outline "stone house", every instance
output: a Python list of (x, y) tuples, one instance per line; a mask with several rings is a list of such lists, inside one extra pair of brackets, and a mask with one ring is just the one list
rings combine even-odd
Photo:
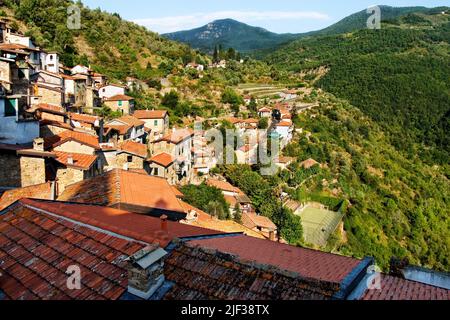
[(136, 110), (133, 115), (135, 117), (145, 122), (145, 127), (151, 130), (151, 136), (149, 140), (152, 141), (162, 138), (164, 135), (168, 134), (169, 128), (169, 115), (167, 111), (163, 110)]
[(12, 188), (25, 187), (46, 182), (46, 159), (55, 157), (54, 154), (40, 150), (28, 149), (22, 146), (4, 144), (0, 142), (0, 166), (2, 169), (2, 173), (0, 176), (0, 187), (5, 188)]
[[(126, 115), (119, 118), (108, 121), (105, 125), (105, 134), (107, 138), (112, 140), (117, 139), (115, 142), (121, 142), (126, 140), (130, 140), (141, 143), (145, 141), (147, 134), (144, 127), (144, 122), (132, 116)], [(106, 140), (109, 142), (113, 142), (114, 141)], [(110, 131), (115, 131), (115, 134)]]
[(69, 185), (100, 174), (103, 172), (104, 159), (103, 158), (97, 136), (91, 135), (84, 133), (73, 131), (66, 131), (58, 135), (44, 139), (44, 149), (53, 153), (56, 155), (55, 161), (50, 165), (51, 173), (50, 180), (57, 180), (60, 193)]
[(160, 139), (154, 141), (150, 143), (150, 149), (153, 157), (161, 153), (169, 154), (174, 160), (174, 167), (178, 177), (178, 183), (187, 183), (191, 180), (193, 171), (193, 156), (192, 152), (194, 145), (194, 132), (190, 129), (173, 129), (172, 132)]
[(258, 232), (262, 234), (272, 241), (277, 241), (277, 226), (268, 218), (257, 214), (253, 212), (243, 212), (242, 217), (242, 224), (246, 227), (254, 231)]
[(149, 164), (149, 173), (151, 176), (160, 177), (165, 179), (172, 185), (178, 184), (178, 176), (177, 172), (175, 168), (175, 159), (169, 153), (162, 152), (152, 157), (148, 160)]
[(117, 148), (112, 147), (110, 148), (102, 148), (104, 156), (106, 161), (105, 166), (105, 170), (108, 171), (113, 169), (134, 170), (148, 170), (147, 165), (148, 149), (146, 145), (128, 140), (123, 142), (119, 144)]
[(131, 97), (126, 95), (115, 95), (104, 100), (103, 103), (113, 111), (118, 111), (122, 113), (124, 115), (128, 115), (133, 114), (134, 110), (134, 98)]
[(42, 103), (30, 107), (26, 112), (34, 114), (35, 119), (40, 120), (47, 120), (53, 122), (65, 123), (66, 121), (67, 115), (64, 109), (60, 106)]
[(239, 206), (240, 211), (243, 213), (250, 213), (254, 212), (253, 206), (251, 201), (245, 193), (238, 188), (225, 181), (210, 178), (206, 182), (208, 186), (214, 187), (222, 191), (225, 199), (229, 205), (230, 209), (230, 213), (233, 217), (236, 211), (236, 207)]

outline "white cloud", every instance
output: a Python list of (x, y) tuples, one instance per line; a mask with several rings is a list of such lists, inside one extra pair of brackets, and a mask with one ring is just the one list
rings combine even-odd
[(317, 12), (295, 11), (217, 11), (219, 12), (203, 13), (199, 13), (190, 15), (178, 16), (172, 16), (157, 18), (136, 19), (134, 22), (149, 28), (150, 30), (161, 33), (165, 33), (196, 28), (218, 19), (224, 19), (229, 18), (241, 21), (247, 23), (262, 21), (291, 20), (300, 19), (323, 20), (328, 20), (329, 16), (325, 14)]

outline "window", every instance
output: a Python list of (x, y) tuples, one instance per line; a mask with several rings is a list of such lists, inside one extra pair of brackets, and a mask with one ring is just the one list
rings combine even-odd
[(159, 176), (159, 169), (158, 168), (154, 168), (154, 174), (155, 176)]
[(129, 163), (133, 162), (133, 156), (129, 156), (131, 155), (127, 156), (127, 162)]
[(155, 120), (154, 122), (154, 126), (157, 126), (158, 124), (158, 120)]
[(14, 99), (6, 99), (5, 102), (5, 117), (17, 116), (16, 115), (16, 100)]
[(123, 103), (120, 99), (118, 102), (118, 106), (121, 107), (122, 107)]

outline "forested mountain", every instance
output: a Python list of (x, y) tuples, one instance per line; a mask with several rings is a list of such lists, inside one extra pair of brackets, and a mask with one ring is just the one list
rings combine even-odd
[[(355, 13), (328, 27), (321, 30), (301, 34), (301, 37), (327, 35), (335, 35), (359, 30), (367, 28), (367, 22), (368, 18), (372, 13), (368, 13), (366, 9), (356, 13)], [(446, 10), (446, 7), (438, 8), (414, 7), (395, 7), (380, 5), (379, 8), (380, 8), (382, 21), (390, 21), (411, 13), (426, 13), (430, 14), (439, 13)]]
[(221, 46), (225, 49), (232, 48), (242, 53), (248, 53), (256, 50), (260, 50), (277, 47), (282, 44), (290, 41), (296, 39), (299, 35), (291, 34), (280, 34), (274, 33), (262, 28), (250, 26), (246, 24), (230, 19), (223, 19), (214, 21), (202, 27), (190, 30), (164, 34), (165, 37), (188, 44), (194, 48), (207, 52), (212, 53), (216, 46)]
[[(267, 61), (281, 69), (312, 79), (317, 78), (316, 86), (348, 100), (381, 125), (388, 134), (392, 144), (411, 158), (419, 157), (431, 163), (447, 164), (450, 156), (450, 118), (450, 62), (450, 15), (448, 10), (443, 15), (442, 8), (431, 13), (412, 13), (383, 23), (381, 30), (362, 30), (340, 35), (313, 37), (293, 42), (268, 57)], [(319, 67), (323, 67), (319, 73), (314, 73)]]

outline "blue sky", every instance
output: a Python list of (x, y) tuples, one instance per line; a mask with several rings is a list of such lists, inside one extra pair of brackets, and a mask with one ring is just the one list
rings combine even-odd
[[(216, 19), (231, 18), (253, 25), (263, 27), (271, 31), (281, 33), (298, 33), (321, 29), (334, 23), (351, 14), (376, 4), (375, 0), (350, 0), (344, 1), (322, 0), (206, 0), (117, 0), (82, 0), (82, 2), (91, 8), (98, 8), (110, 12), (117, 12), (125, 19), (130, 20), (145, 26), (153, 31), (161, 33), (190, 29), (201, 26)], [(449, 0), (399, 0), (393, 1), (385, 0), (377, 4), (382, 4), (400, 7), (405, 6), (423, 6), (432, 7), (449, 5)]]

